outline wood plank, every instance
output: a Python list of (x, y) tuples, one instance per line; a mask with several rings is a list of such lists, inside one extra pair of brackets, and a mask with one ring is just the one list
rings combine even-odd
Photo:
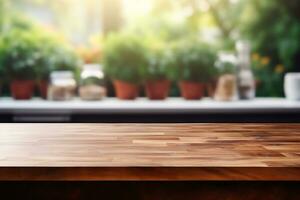
[(300, 180), (300, 124), (221, 124), (216, 124), (0, 124), (0, 180)]

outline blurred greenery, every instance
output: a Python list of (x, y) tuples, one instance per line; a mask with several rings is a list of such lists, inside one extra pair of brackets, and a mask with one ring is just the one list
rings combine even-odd
[(171, 45), (166, 43), (148, 39), (147, 41), (146, 39), (147, 57), (147, 64), (145, 67), (144, 81), (155, 80), (174, 80), (174, 76), (175, 66), (174, 54), (171, 48)]
[(26, 80), (30, 80), (35, 79), (36, 75), (35, 67), (38, 60), (40, 59), (41, 55), (39, 51), (39, 45), (35, 39), (30, 32), (26, 32), (22, 31), (16, 29), (5, 34), (0, 38), (0, 64), (4, 69), (5, 74), (8, 75), (9, 80), (15, 79)]
[(33, 80), (40, 79), (47, 80), (51, 71), (58, 70), (69, 70), (75, 72), (79, 69), (80, 62), (73, 48), (69, 46), (61, 39), (53, 34), (46, 32), (39, 28), (35, 27), (26, 29), (15, 28), (2, 34), (0, 38), (0, 63), (8, 79), (29, 79)]
[[(259, 54), (263, 58), (268, 57), (269, 61), (268, 66), (257, 69), (257, 65), (253, 62), (253, 69), (257, 79), (258, 85), (257, 92), (258, 96), (283, 96), (283, 77), (285, 72), (300, 71), (300, 4), (298, 0), (277, 0), (275, 1), (265, 0), (180, 0), (176, 1), (168, 0), (154, 0), (154, 6), (148, 17), (145, 17), (144, 22), (140, 21), (136, 26), (143, 30), (138, 33), (157, 35), (165, 40), (174, 40), (182, 38), (200, 38), (220, 50), (226, 50), (233, 51), (236, 41), (240, 39), (247, 39), (251, 42), (253, 54)], [(184, 13), (178, 20), (172, 13)]]
[(256, 14), (252, 17), (247, 26), (243, 25), (243, 32), (252, 42), (254, 53), (259, 54), (266, 60), (269, 60), (268, 65), (259, 69), (260, 70), (254, 69), (258, 80), (260, 84), (257, 92), (259, 96), (283, 96), (283, 78), (284, 72), (290, 72), (299, 71), (300, 57), (300, 22), (299, 14), (297, 14), (296, 10), (300, 10), (300, 3), (296, 0), (284, 0), (273, 1), (263, 0), (254, 0), (251, 5)]
[[(184, 55), (186, 63), (190, 64), (204, 62), (206, 55), (202, 57), (212, 49), (222, 51), (234, 51), (236, 41), (242, 39), (248, 39), (252, 45), (253, 68), (258, 84), (257, 92), (258, 96), (283, 96), (283, 77), (286, 72), (300, 71), (300, 4), (298, 0), (177, 0), (145, 0), (139, 4), (149, 5), (146, 10), (141, 10), (142, 15), (131, 17), (122, 28), (132, 36), (119, 36), (115, 33), (108, 34), (104, 39), (105, 44), (104, 53), (107, 73), (113, 77), (133, 82), (139, 82), (143, 73), (148, 78), (161, 78), (165, 76), (175, 77), (175, 75), (169, 72), (179, 67), (171, 63), (177, 61), (180, 54)], [(75, 1), (64, 0), (60, 1), (34, 0), (0, 0), (0, 37), (4, 37), (5, 33), (13, 29), (23, 30), (25, 32), (33, 29), (37, 26), (22, 10), (22, 5), (31, 4), (37, 6), (46, 7), (52, 11), (63, 33), (70, 37), (81, 35), (87, 35), (89, 25), (100, 17), (93, 14), (75, 20), (71, 10), (78, 10), (84, 4), (92, 12), (98, 5), (97, 0)], [(46, 59), (39, 59), (39, 67), (35, 72), (45, 77), (52, 69), (51, 65), (63, 69), (69, 69), (77, 63), (73, 49), (51, 36), (35, 36), (39, 38), (44, 37), (42, 55)], [(171, 46), (183, 40), (187, 41), (187, 47), (173, 55), (168, 53)], [(101, 50), (97, 46), (92, 53), (85, 53), (85, 59), (90, 62), (99, 59)], [(123, 6), (125, 10), (130, 6), (142, 9), (136, 5), (139, 1), (127, 0)], [(190, 48), (189, 44), (196, 40), (201, 40), (201, 47)], [(209, 70), (214, 68), (199, 68), (204, 74), (210, 74)], [(192, 79), (187, 71), (182, 71), (181, 76)], [(194, 56), (187, 51), (195, 51), (199, 61)], [(29, 40), (33, 45), (42, 46), (36, 42)], [(28, 47), (28, 52), (33, 51), (35, 47)], [(129, 14), (134, 16), (135, 12), (128, 12)], [(50, 54), (56, 55), (50, 59)], [(167, 51), (166, 55), (161, 51)], [(174, 65), (173, 69), (168, 65)], [(121, 1), (114, 1), (116, 4)], [(42, 35), (46, 31), (41, 31)], [(132, 42), (132, 47), (128, 44)], [(21, 74), (25, 76), (26, 72)]]
[(180, 81), (184, 80), (196, 82), (200, 82), (204, 83), (209, 81), (217, 75), (217, 70), (215, 67), (216, 58), (216, 54), (214, 50), (208, 45), (195, 40), (187, 41), (184, 40), (177, 43), (174, 48), (175, 56), (176, 63), (175, 64), (176, 79)]
[[(295, 60), (299, 54), (300, 50), (300, 25), (299, 16), (298, 18), (294, 16), (293, 11), (294, 8), (287, 5), (294, 5), (294, 4), (295, 0), (281, 1), (256, 0), (254, 5), (252, 5), (256, 11), (257, 15), (253, 16), (253, 18), (250, 22), (247, 27), (244, 27), (244, 31), (245, 35), (248, 35), (252, 42), (254, 51), (256, 51), (264, 55), (270, 56), (274, 62), (281, 63), (289, 70), (293, 70)], [(300, 9), (299, 1), (295, 6)]]
[(230, 74), (235, 74), (236, 72), (236, 59), (235, 55), (231, 52), (221, 52), (218, 54), (218, 58), (215, 64), (215, 66), (217, 70), (219, 75)]
[(115, 33), (109, 35), (104, 45), (104, 55), (103, 60), (104, 66), (104, 70), (108, 76), (114, 80), (118, 80), (138, 84), (136, 83), (141, 83), (145, 68), (147, 64), (147, 58), (145, 45), (141, 38), (135, 35), (128, 33)]

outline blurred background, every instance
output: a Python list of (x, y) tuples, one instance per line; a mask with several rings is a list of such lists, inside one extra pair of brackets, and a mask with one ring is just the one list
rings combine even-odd
[[(148, 80), (162, 80), (167, 79), (172, 80), (170, 96), (180, 96), (180, 88), (176, 82), (183, 80), (187, 81), (212, 83), (212, 90), (216, 90), (214, 80), (222, 74), (235, 74), (239, 68), (250, 70), (253, 74), (257, 97), (283, 97), (283, 78), (285, 73), (300, 71), (300, 4), (298, 0), (145, 0), (6, 0), (0, 0), (0, 70), (2, 90), (2, 96), (10, 96), (13, 89), (12, 82), (18, 80), (30, 80), (51, 82), (55, 85), (53, 79), (64, 77), (73, 79), (80, 84), (84, 84), (83, 66), (87, 64), (100, 64), (105, 67), (98, 69), (90, 65), (86, 73), (91, 72), (98, 80), (97, 85), (102, 85), (103, 71), (106, 77), (105, 83), (108, 89), (95, 92), (100, 95), (106, 92), (110, 97), (115, 95), (112, 80), (119, 80), (133, 84), (141, 84)], [(74, 77), (67, 73), (50, 74), (59, 70), (64, 71), (68, 70), (74, 73)], [(226, 91), (226, 81), (230, 86), (230, 77), (224, 77)], [(42, 90), (35, 89), (35, 95), (42, 95)], [(190, 69), (181, 69), (185, 64), (189, 65)], [(227, 63), (232, 64), (227, 71)], [(44, 96), (49, 95), (49, 91), (45, 92)], [(208, 88), (206, 94), (211, 95)], [(202, 48), (193, 48), (198, 45)], [(113, 83), (116, 88), (118, 83)]]

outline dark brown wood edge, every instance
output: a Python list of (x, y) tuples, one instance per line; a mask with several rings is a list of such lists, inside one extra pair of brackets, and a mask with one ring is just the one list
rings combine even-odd
[(271, 167), (273, 168), (267, 167), (0, 167), (0, 181), (300, 181), (300, 167)]

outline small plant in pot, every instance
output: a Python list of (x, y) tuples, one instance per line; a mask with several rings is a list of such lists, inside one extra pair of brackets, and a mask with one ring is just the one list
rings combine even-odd
[(32, 97), (34, 89), (34, 83), (36, 76), (35, 66), (37, 61), (41, 55), (39, 51), (37, 43), (35, 39), (30, 32), (12, 31), (7, 34), (3, 36), (0, 46), (0, 57), (1, 64), (4, 68), (5, 73), (8, 77), (10, 81), (11, 94), (15, 99), (22, 100), (29, 99)]
[(204, 95), (205, 90), (207, 82), (210, 81), (213, 76), (217, 73), (214, 65), (216, 58), (213, 50), (207, 45), (197, 42), (190, 43), (188, 42), (182, 42), (184, 43), (177, 44), (175, 48), (177, 64), (176, 63), (177, 68), (176, 72), (177, 74), (177, 78), (179, 85), (182, 97), (188, 100), (196, 100), (201, 99)]
[(171, 75), (173, 64), (174, 59), (171, 51), (165, 47), (157, 47), (159, 48), (149, 49), (148, 60), (148, 64), (145, 71), (145, 91), (148, 98), (152, 100), (162, 100), (168, 98), (171, 82)]
[(50, 38), (43, 38), (48, 40), (43, 42), (43, 46), (41, 49), (42, 56), (38, 62), (36, 66), (37, 77), (38, 83), (38, 89), (39, 87), (41, 97), (46, 99), (48, 91), (49, 79), (51, 72), (56, 71), (71, 71), (78, 75), (79, 70), (79, 66), (80, 62), (78, 57), (75, 53), (71, 48), (64, 44), (59, 43), (55, 38)]
[(112, 79), (116, 92), (117, 98), (122, 99), (129, 100), (134, 99), (138, 96), (139, 88), (144, 70), (147, 64), (146, 51), (145, 46), (141, 40), (137, 36), (129, 34), (120, 33), (118, 34), (111, 34), (107, 39), (104, 46), (104, 55), (103, 59), (104, 65), (104, 70), (107, 75)]

